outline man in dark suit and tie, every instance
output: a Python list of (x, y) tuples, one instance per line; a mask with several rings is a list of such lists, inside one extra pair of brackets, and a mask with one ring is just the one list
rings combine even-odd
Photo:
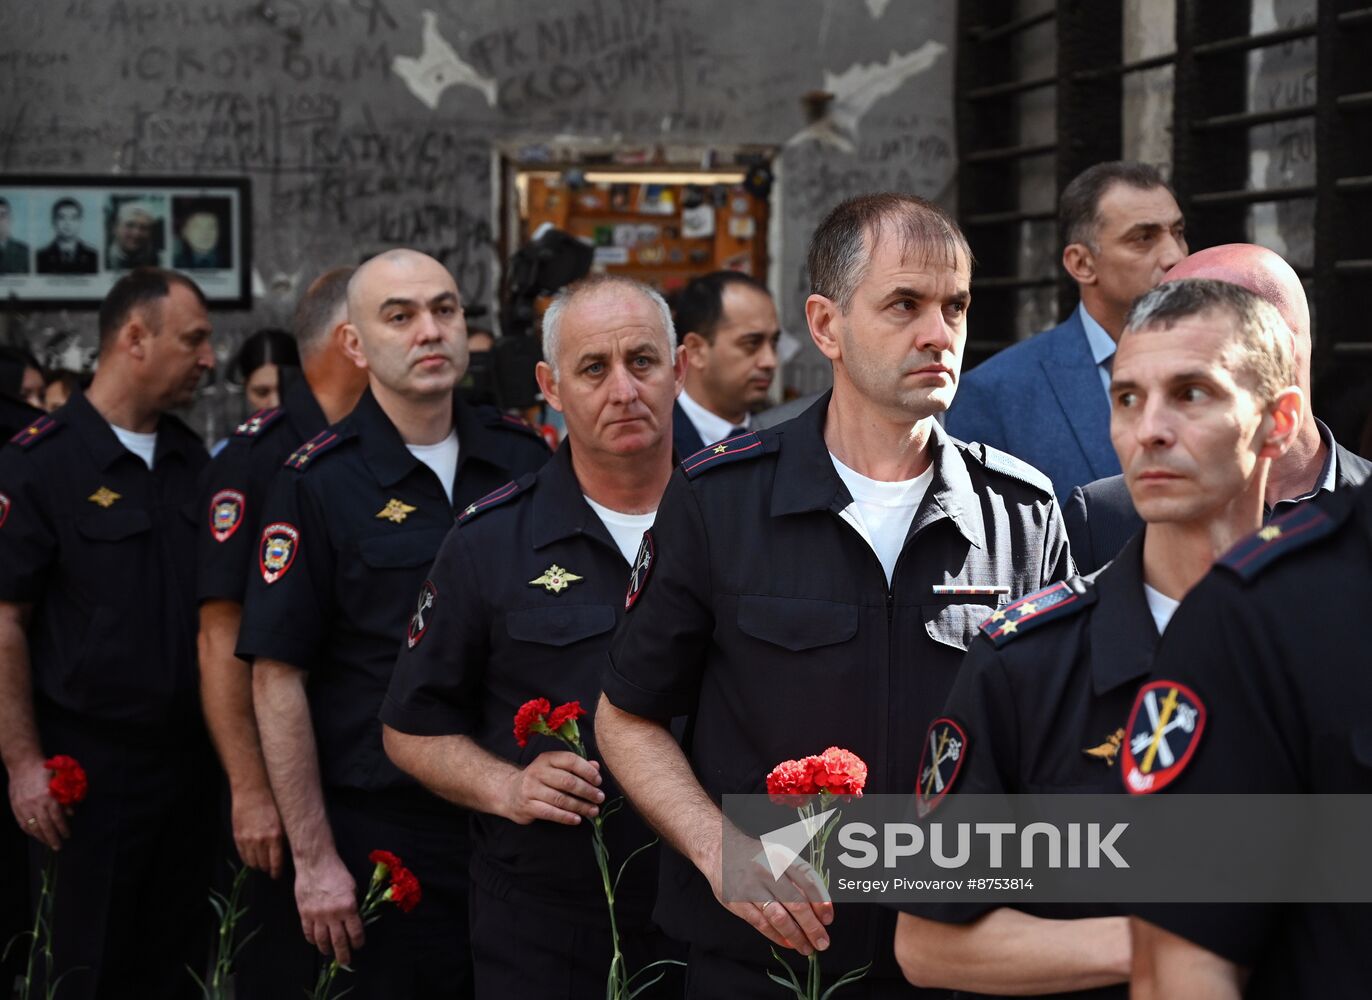
[(678, 397), (673, 416), (674, 449), (681, 460), (716, 442), (741, 434), (752, 428), (752, 410), (765, 402), (777, 367), (777, 349), (780, 333), (776, 309), (767, 287), (750, 276), (734, 271), (719, 271), (693, 279), (676, 300), (675, 321), (687, 359), (685, 387)]
[(29, 258), (29, 245), (12, 237), (12, 210), (8, 200), (0, 197), (0, 274), (28, 274), (31, 269)]
[(94, 248), (80, 240), (79, 236), (83, 215), (83, 208), (79, 202), (69, 197), (62, 197), (55, 202), (52, 209), (52, 222), (55, 232), (55, 239), (48, 245), (37, 252), (37, 273), (42, 274), (95, 274), (98, 268), (98, 257)]
[(1123, 329), (1125, 315), (1134, 300), (1160, 283), (1164, 274), (1187, 254), (1184, 220), (1170, 189), (1157, 170), (1145, 164), (1115, 161), (1093, 165), (1068, 184), (1059, 199), (1059, 224), (1064, 247), (1061, 263), (1079, 288), (1081, 304), (1063, 324), (1014, 345), (963, 375), (956, 398), (944, 426), (955, 438), (992, 445), (1035, 466), (1051, 478), (1060, 503), (1065, 503), (1073, 487), (1121, 472), (1110, 438), (1108, 387), (1115, 345)]
[[(1294, 333), (1296, 381), (1305, 396), (1307, 414), (1292, 449), (1273, 462), (1265, 491), (1264, 521), (1303, 502), (1326, 506), (1338, 491), (1358, 486), (1372, 474), (1372, 463), (1335, 442), (1328, 426), (1311, 415), (1311, 332), (1309, 307), (1300, 278), (1288, 263), (1272, 250), (1251, 244), (1230, 244), (1197, 251), (1167, 272), (1166, 281), (1190, 278), (1209, 278), (1243, 286), (1271, 303)], [(1064, 510), (1073, 556), (1080, 573), (1087, 574), (1111, 561), (1142, 524), (1120, 475), (1074, 488)]]

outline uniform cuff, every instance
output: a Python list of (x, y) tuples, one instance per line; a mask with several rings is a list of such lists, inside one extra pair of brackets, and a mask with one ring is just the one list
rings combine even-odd
[(1252, 968), (1260, 957), (1272, 908), (1263, 904), (1158, 904), (1136, 903), (1123, 907), (1127, 912), (1210, 951), (1240, 966)]
[(474, 736), (476, 729), (475, 721), (467, 713), (457, 710), (453, 706), (431, 702), (423, 705), (407, 704), (395, 701), (388, 695), (383, 701), (378, 717), (383, 724), (399, 732), (409, 735), (430, 737), (455, 735)]
[(900, 903), (891, 904), (894, 909), (913, 916), (948, 924), (967, 925), (996, 909), (1003, 908), (1007, 904), (994, 902), (957, 902), (929, 903), (918, 901), (907, 901)]
[(695, 708), (695, 697), (669, 692), (652, 691), (639, 686), (619, 673), (612, 661), (606, 668), (602, 676), (602, 691), (607, 700), (620, 710), (667, 724), (675, 717), (689, 715)]
[(272, 659), (302, 670), (308, 670), (314, 665), (315, 645), (297, 638), (266, 631), (252, 630), (241, 630), (234, 655), (250, 662), (259, 659)]

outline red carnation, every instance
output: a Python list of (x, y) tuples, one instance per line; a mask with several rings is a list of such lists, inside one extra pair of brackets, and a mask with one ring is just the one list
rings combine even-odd
[(64, 806), (71, 806), (83, 801), (87, 793), (87, 777), (82, 767), (71, 756), (57, 755), (45, 761), (45, 767), (52, 772), (48, 787), (50, 795)]
[(416, 876), (408, 869), (402, 866), (391, 870), (391, 883), (384, 897), (392, 902), (403, 912), (408, 913), (422, 900), (422, 893), (420, 884)]
[(541, 731), (537, 728), (540, 724), (546, 726), (545, 718), (551, 710), (550, 702), (545, 698), (539, 698), (525, 702), (516, 712), (514, 720), (514, 735), (517, 743), (521, 748), (526, 746), (531, 731), (536, 732)]
[(393, 872), (404, 868), (403, 862), (394, 854), (388, 851), (382, 850), (373, 850), (369, 856), (369, 860), (375, 865), (384, 866), (388, 872)]
[(547, 727), (555, 733), (566, 723), (587, 715), (580, 705), (579, 701), (571, 701), (553, 709), (547, 720)]
[(838, 796), (861, 796), (869, 772), (864, 761), (853, 752), (837, 747), (830, 747), (822, 754), (810, 759), (815, 763), (813, 778), (819, 789)]
[[(811, 762), (815, 758), (807, 758), (803, 760), (788, 760), (777, 765), (767, 777), (767, 788), (769, 795), (776, 799), (784, 799), (785, 797), (814, 795), (818, 790), (813, 780)], [(784, 800), (781, 804), (792, 804)]]

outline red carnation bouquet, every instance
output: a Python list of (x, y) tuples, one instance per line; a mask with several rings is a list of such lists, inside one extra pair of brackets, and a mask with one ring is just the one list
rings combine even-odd
[[(674, 960), (659, 960), (630, 975), (621, 948), (614, 907), (615, 892), (628, 864), (636, 855), (652, 846), (657, 840), (651, 841), (634, 851), (620, 866), (616, 875), (611, 879), (609, 853), (604, 837), (603, 822), (624, 804), (621, 798), (605, 805), (591, 821), (594, 853), (601, 876), (608, 907), (613, 951), (607, 979), (606, 1000), (630, 1000), (659, 981), (665, 973), (665, 969), (646, 981), (636, 983), (638, 979), (658, 966), (685, 964)], [(553, 708), (547, 698), (538, 698), (523, 703), (514, 716), (514, 736), (519, 747), (525, 747), (532, 733), (557, 739), (585, 760), (589, 758), (576, 720), (586, 714), (578, 701), (568, 702)]]
[[(794, 806), (802, 820), (813, 822), (816, 816), (830, 812), (807, 847), (808, 863), (823, 881), (827, 891), (829, 876), (824, 864), (828, 839), (838, 826), (841, 814), (834, 803), (861, 796), (868, 777), (868, 767), (858, 755), (835, 746), (818, 755), (780, 762), (767, 776), (767, 791), (774, 803)], [(861, 979), (870, 969), (871, 963), (847, 973), (827, 989), (822, 988), (818, 954), (813, 952), (808, 956), (806, 980), (803, 985), (788, 962), (773, 948), (772, 953), (785, 970), (786, 979), (769, 971), (769, 978), (792, 991), (799, 1000), (826, 1000), (842, 987)]]
[[(29, 1000), (32, 995), (35, 965), (41, 959), (43, 966), (44, 995), (49, 1000), (55, 995), (59, 983), (53, 979), (52, 925), (57, 869), (57, 854), (49, 848), (42, 875), (41, 887), (32, 929), (24, 933), (30, 940), (25, 973), (19, 988), (18, 996), (23, 1000)], [(44, 765), (49, 771), (48, 793), (70, 816), (76, 805), (85, 799), (88, 788), (87, 774), (76, 760), (66, 755), (57, 755), (45, 761)]]
[[(421, 886), (417, 878), (403, 863), (399, 857), (389, 851), (375, 850), (368, 855), (374, 867), (367, 889), (359, 906), (359, 916), (364, 926), (370, 925), (380, 918), (383, 906), (391, 903), (404, 914), (412, 911), (422, 898)], [(328, 1000), (334, 980), (340, 969), (346, 968), (335, 958), (321, 972), (311, 996), (313, 1000)]]

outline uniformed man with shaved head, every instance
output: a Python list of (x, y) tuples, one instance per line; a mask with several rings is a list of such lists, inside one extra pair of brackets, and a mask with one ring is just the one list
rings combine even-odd
[[(472, 995), (467, 934), (468, 813), (434, 797), (386, 760), (377, 717), (402, 640), (416, 611), (413, 599), (458, 511), (510, 479), (541, 467), (549, 454), (539, 435), (520, 422), (467, 406), (453, 395), (468, 358), (462, 299), (454, 279), (438, 261), (412, 250), (391, 250), (359, 266), (349, 283), (343, 350), (369, 381), (354, 411), (294, 451), (276, 480), (260, 523), (256, 567), (247, 595), (237, 655), (253, 662), (254, 702), (270, 781), (296, 867), (295, 892), (303, 933), (325, 955), (353, 968), (347, 984), (358, 999)], [(420, 880), (424, 903), (402, 919), (381, 920), (363, 932), (357, 904), (373, 869), (368, 855), (379, 848), (395, 853)]]

